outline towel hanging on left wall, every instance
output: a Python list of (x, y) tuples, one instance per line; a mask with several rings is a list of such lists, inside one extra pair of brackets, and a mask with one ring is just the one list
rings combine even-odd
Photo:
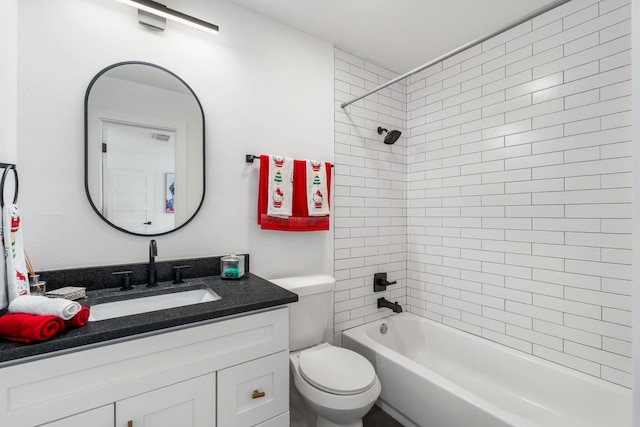
[(6, 285), (8, 302), (21, 295), (29, 295), (29, 288), (27, 276), (26, 260), (25, 259), (20, 212), (16, 204), (4, 204), (2, 211), (2, 238), (4, 246), (4, 262), (6, 270)]
[(8, 294), (8, 288), (7, 283), (5, 253), (4, 247), (3, 226), (3, 219), (4, 217), (3, 212), (4, 208), (0, 208), (0, 249), (2, 256), (0, 256), (0, 310), (7, 308), (9, 303)]

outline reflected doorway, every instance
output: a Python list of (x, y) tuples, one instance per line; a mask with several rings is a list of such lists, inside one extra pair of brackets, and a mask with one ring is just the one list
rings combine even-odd
[(175, 214), (166, 207), (167, 177), (175, 174), (176, 130), (154, 127), (138, 124), (102, 120), (102, 179), (103, 183), (102, 214), (112, 223), (131, 232), (142, 234), (153, 234), (166, 232), (175, 228)]

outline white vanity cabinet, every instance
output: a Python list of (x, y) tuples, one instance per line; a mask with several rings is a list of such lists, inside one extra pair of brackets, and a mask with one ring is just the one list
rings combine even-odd
[(0, 368), (0, 426), (23, 427), (43, 426), (50, 427), (240, 427), (244, 426), (279, 427), (289, 426), (288, 308), (282, 307), (155, 334), (148, 334), (134, 338), (33, 361)]
[(42, 424), (39, 427), (108, 427), (113, 427), (115, 422), (114, 417), (114, 405), (111, 404), (67, 417), (53, 422)]
[(158, 389), (120, 401), (116, 402), (115, 407), (116, 426), (139, 427), (216, 427), (216, 407), (215, 403), (216, 377), (215, 372), (203, 376)]
[(105, 406), (74, 415), (49, 423), (44, 424), (38, 427), (112, 427), (116, 426), (135, 427), (216, 427), (216, 416), (215, 393), (216, 387), (215, 372), (206, 375), (148, 392)]

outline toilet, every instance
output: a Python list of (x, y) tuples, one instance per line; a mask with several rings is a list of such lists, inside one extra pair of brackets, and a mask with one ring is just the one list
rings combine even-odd
[(309, 275), (270, 280), (274, 283), (297, 294), (299, 298), (298, 302), (289, 304), (289, 313), (290, 337), (289, 342), (291, 377), (293, 385), (290, 391), (291, 396), (292, 414), (299, 411), (308, 413), (300, 417), (305, 420), (315, 420), (316, 427), (362, 427), (362, 418), (371, 408), (381, 393), (381, 385), (373, 367), (367, 359), (353, 351), (331, 345), (333, 338), (333, 295), (335, 287), (335, 279), (328, 275)]

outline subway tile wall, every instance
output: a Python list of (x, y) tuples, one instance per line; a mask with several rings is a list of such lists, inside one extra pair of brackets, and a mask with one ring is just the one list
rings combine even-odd
[(628, 0), (574, 0), (408, 78), (407, 85), (407, 302), (412, 312), (499, 343), (621, 385), (631, 387), (632, 154), (631, 109), (631, 7)]
[[(406, 114), (406, 82), (396, 83), (343, 109), (339, 105), (396, 77), (393, 73), (361, 58), (336, 48), (335, 53), (335, 122), (334, 195), (335, 268), (336, 286), (334, 312), (335, 343), (341, 343), (341, 331), (389, 315), (389, 309), (377, 309), (377, 298), (383, 296), (404, 306), (406, 302), (407, 177)], [(373, 294), (373, 275), (379, 272), (388, 272), (388, 280), (398, 281), (385, 291)], [(376, 133), (379, 126), (389, 130), (400, 130), (403, 134), (394, 145), (383, 144), (384, 135)]]
[[(337, 48), (335, 52), (335, 275), (338, 283), (335, 298), (335, 331), (338, 344), (342, 330), (388, 315), (388, 309), (377, 309), (372, 285), (374, 272), (387, 271), (398, 283), (382, 294), (401, 303), (408, 311), (623, 386), (631, 387), (631, 208), (632, 196), (630, 4), (628, 0), (574, 0), (343, 109), (340, 104), (394, 77), (391, 72)], [(394, 146), (385, 146), (376, 131), (378, 125), (403, 130), (403, 136)]]

